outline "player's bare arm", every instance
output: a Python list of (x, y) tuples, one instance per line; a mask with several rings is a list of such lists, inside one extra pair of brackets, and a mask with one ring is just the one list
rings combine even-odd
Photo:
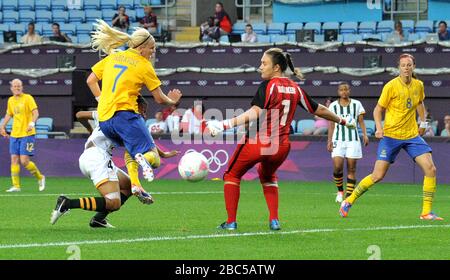
[(101, 91), (100, 87), (98, 83), (100, 81), (94, 73), (92, 72), (87, 79), (87, 81), (86, 82), (92, 93), (97, 100), (100, 96), (101, 95)]
[(92, 111), (80, 111), (76, 113), (76, 117), (81, 124), (90, 132), (88, 133), (92, 133), (93, 129), (88, 120), (93, 120)]
[(331, 111), (326, 107), (321, 104), (319, 104), (319, 105), (314, 113), (314, 115), (318, 116), (331, 121), (344, 125), (348, 127), (352, 127), (352, 128), (356, 127), (355, 122), (354, 120), (351, 120), (351, 118), (347, 118), (343, 119)]
[(417, 109), (416, 109), (419, 116), (420, 125), (419, 128), (419, 135), (424, 135), (427, 128), (429, 124), (426, 122), (425, 111), (425, 106), (423, 102), (420, 102), (417, 107)]
[(9, 137), (8, 132), (7, 134), (5, 127), (6, 129), (6, 124), (10, 121), (11, 117), (9, 114), (5, 114), (5, 116), (2, 123), (0, 125), (0, 135), (2, 135), (2, 136), (7, 138)]
[(367, 132), (366, 127), (364, 121), (364, 114), (362, 114), (358, 116), (358, 122), (360, 127), (361, 127), (363, 135), (363, 140), (364, 146), (367, 146), (369, 143), (369, 139), (367, 135)]
[(379, 139), (383, 138), (383, 132), (382, 119), (382, 115), (385, 110), (386, 109), (379, 104), (377, 104), (374, 110), (373, 114), (376, 127), (375, 137)]
[(158, 153), (161, 158), (170, 158), (175, 156), (181, 153), (179, 152), (181, 151), (173, 150), (166, 152), (162, 150), (157, 146), (156, 146)]
[(328, 126), (328, 132), (327, 139), (328, 137), (327, 145), (327, 149), (330, 153), (331, 152), (333, 151), (332, 136), (334, 132), (335, 127), (335, 123), (331, 121), (329, 121)]
[(32, 112), (32, 120), (29, 124), (27, 130), (27, 132), (31, 131), (35, 126), (35, 124), (39, 116), (39, 114), (38, 109), (34, 109)]
[(178, 89), (174, 89), (170, 91), (167, 95), (164, 94), (160, 87), (158, 87), (152, 91), (152, 94), (155, 100), (158, 104), (171, 105), (177, 105), (179, 102), (182, 95), (181, 91)]

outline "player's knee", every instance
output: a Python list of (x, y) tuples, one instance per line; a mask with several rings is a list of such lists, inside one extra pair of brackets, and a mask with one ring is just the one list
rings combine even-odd
[(347, 168), (348, 172), (348, 173), (355, 174), (356, 172), (356, 166), (350, 166)]
[(333, 170), (333, 176), (338, 177), (344, 176), (343, 175), (343, 168), (341, 167), (334, 167)]
[(240, 184), (240, 178), (238, 178), (235, 176), (228, 174), (230, 173), (225, 173), (223, 177), (224, 182), (232, 182), (238, 184)]
[(371, 176), (374, 183), (376, 183), (382, 180), (383, 180), (385, 174), (381, 173), (377, 173), (373, 172)]
[(25, 167), (26, 166), (28, 165), (29, 161), (29, 159), (20, 158), (20, 164)]
[(426, 168), (426, 172), (428, 176), (433, 177), (437, 176), (436, 175), (436, 170), (437, 172), (436, 166), (432, 163), (430, 163)]
[(106, 199), (106, 201), (107, 209), (111, 211), (116, 211), (120, 209), (121, 205), (121, 200), (119, 199)]

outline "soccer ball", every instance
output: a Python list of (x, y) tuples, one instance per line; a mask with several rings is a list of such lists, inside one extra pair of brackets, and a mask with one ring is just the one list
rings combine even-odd
[(200, 153), (192, 151), (185, 154), (180, 160), (178, 166), (178, 170), (181, 177), (186, 180), (192, 182), (197, 182), (202, 180), (207, 177), (209, 169), (209, 165), (207, 160), (205, 156)]

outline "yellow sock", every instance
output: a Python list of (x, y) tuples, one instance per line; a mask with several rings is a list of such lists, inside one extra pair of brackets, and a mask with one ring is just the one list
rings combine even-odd
[(152, 167), (153, 168), (158, 168), (160, 165), (160, 159), (159, 155), (157, 151), (156, 151), (153, 150), (148, 152), (143, 155), (144, 157)]
[(361, 196), (372, 186), (374, 185), (374, 183), (371, 177), (371, 174), (370, 174), (363, 179), (360, 182), (349, 197), (348, 196), (347, 201), (351, 204), (352, 204)]
[(20, 188), (20, 165), (18, 164), (11, 164), (11, 178), (13, 187)]
[(124, 155), (124, 158), (128, 172), (128, 174), (130, 177), (131, 184), (137, 186), (141, 187), (141, 184), (139, 180), (139, 175), (138, 171), (139, 167), (138, 163), (132, 158), (130, 154), (126, 151)]
[(425, 176), (424, 178), (423, 185), (423, 206), (422, 215), (426, 215), (430, 213), (432, 209), (432, 204), (434, 195), (436, 191), (436, 177), (429, 177)]
[(43, 176), (42, 175), (36, 166), (32, 161), (29, 161), (29, 162), (25, 167), (29, 172), (39, 180), (41, 180)]

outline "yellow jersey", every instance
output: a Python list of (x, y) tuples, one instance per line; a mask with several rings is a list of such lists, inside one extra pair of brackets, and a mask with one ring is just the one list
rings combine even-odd
[(410, 139), (418, 136), (418, 125), (416, 119), (416, 108), (425, 98), (423, 82), (413, 78), (410, 84), (406, 85), (401, 79), (400, 76), (388, 82), (383, 88), (382, 93), (378, 101), (379, 105), (386, 109), (384, 128), (384, 136), (402, 140)]
[(36, 134), (34, 127), (30, 132), (26, 132), (29, 124), (32, 120), (32, 111), (38, 108), (33, 97), (29, 94), (24, 93), (17, 97), (12, 95), (8, 100), (7, 107), (7, 114), (13, 118), (13, 124), (11, 133), (11, 137), (19, 138), (34, 135)]
[(130, 111), (138, 112), (137, 98), (143, 85), (152, 91), (159, 87), (161, 84), (150, 61), (140, 55), (136, 50), (129, 49), (111, 54), (93, 66), (92, 70), (98, 79), (102, 81), (102, 85), (101, 94), (97, 110), (98, 111), (99, 121), (105, 121), (111, 118), (118, 111)]

